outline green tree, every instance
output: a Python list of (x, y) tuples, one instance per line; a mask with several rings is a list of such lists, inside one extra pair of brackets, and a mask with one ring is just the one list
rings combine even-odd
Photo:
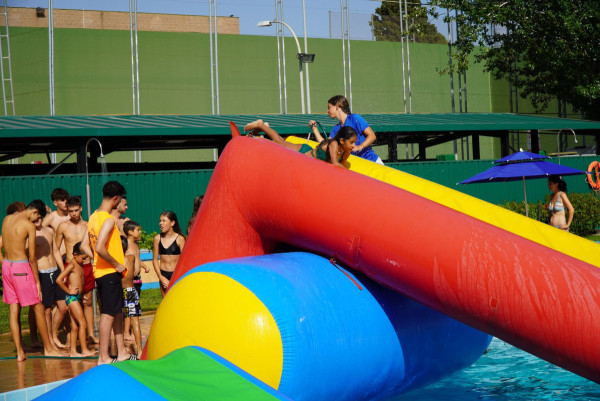
[(455, 20), (459, 33), (453, 45), (456, 50), (453, 66), (444, 71), (454, 70), (463, 71), (468, 67), (468, 54), (474, 54), (476, 62), (484, 62), (485, 67), (497, 79), (504, 78), (520, 89), (521, 96), (530, 99), (538, 111), (543, 111), (553, 98), (569, 103), (578, 111), (583, 112), (588, 119), (600, 120), (600, 41), (598, 35), (600, 28), (600, 8), (597, 1), (581, 0), (525, 0), (511, 1), (463, 0), (432, 0), (429, 14), (439, 18), (437, 6), (458, 11), (443, 20)]
[[(407, 3), (406, 15), (402, 7), (403, 21), (405, 27), (408, 22), (410, 36), (414, 36), (416, 42), (421, 43), (432, 43), (447, 44), (446, 38), (438, 32), (436, 26), (432, 24), (428, 21), (427, 9), (421, 5), (420, 1), (417, 3), (413, 2)], [(401, 37), (401, 33), (399, 15), (399, 2), (393, 1), (384, 1), (380, 7), (376, 8), (375, 13), (370, 24), (377, 41), (400, 41)]]

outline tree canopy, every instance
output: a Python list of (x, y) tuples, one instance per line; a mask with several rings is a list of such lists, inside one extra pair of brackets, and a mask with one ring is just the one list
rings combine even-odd
[[(427, 13), (427, 9), (421, 5), (420, 1), (416, 3), (412, 1), (407, 4), (406, 15), (403, 7), (402, 12), (404, 25), (408, 21), (410, 36), (414, 35), (415, 42), (422, 43), (434, 43), (447, 44), (446, 38), (438, 32), (436, 26), (428, 22)], [(400, 23), (399, 2), (384, 1), (380, 7), (376, 8), (372, 21), (370, 23), (377, 41), (400, 41), (402, 36), (406, 36), (401, 34)]]
[(529, 98), (538, 111), (545, 109), (551, 99), (555, 98), (571, 104), (577, 111), (583, 112), (586, 118), (600, 120), (600, 10), (597, 1), (581, 0), (522, 0), (501, 2), (482, 0), (431, 0), (430, 15), (437, 16), (438, 11), (434, 6), (458, 11), (443, 19), (456, 21), (458, 36), (453, 44), (456, 49), (452, 70), (464, 71), (468, 66), (468, 54), (474, 54), (477, 62), (484, 62), (486, 68), (497, 79), (504, 78), (519, 89), (521, 96)]

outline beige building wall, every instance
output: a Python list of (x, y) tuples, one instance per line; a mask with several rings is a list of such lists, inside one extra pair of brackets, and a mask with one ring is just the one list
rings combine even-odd
[[(54, 9), (54, 28), (73, 28), (119, 30), (130, 30), (129, 12)], [(142, 13), (138, 13), (138, 31), (183, 32), (209, 33), (209, 16)], [(48, 27), (48, 9), (41, 9), (43, 16), (38, 16), (38, 8), (26, 8), (8, 7), (8, 14), (9, 27)], [(217, 30), (219, 34), (230, 34), (239, 35), (239, 17), (217, 17)], [(0, 17), (0, 26), (4, 26), (4, 19)]]

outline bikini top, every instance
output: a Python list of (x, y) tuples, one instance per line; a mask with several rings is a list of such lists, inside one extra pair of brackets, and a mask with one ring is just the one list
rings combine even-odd
[(179, 236), (178, 234), (177, 236), (174, 241), (173, 241), (169, 247), (165, 248), (162, 243), (162, 237), (159, 241), (159, 255), (179, 255), (181, 254), (181, 250), (177, 243), (177, 239)]
[(549, 209), (549, 211), (554, 212), (560, 212), (565, 210), (562, 201), (560, 194), (559, 192), (558, 196), (559, 194), (558, 198), (554, 204), (550, 204)]
[[(321, 147), (318, 147), (313, 150), (313, 156), (318, 159), (327, 162), (328, 160), (328, 152), (324, 151)], [(343, 156), (338, 159), (338, 163), (342, 161)], [(328, 144), (327, 150), (329, 150), (329, 146)]]

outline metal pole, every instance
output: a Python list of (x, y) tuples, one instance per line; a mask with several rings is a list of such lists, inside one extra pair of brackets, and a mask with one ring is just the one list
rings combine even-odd
[[(280, 84), (280, 100), (283, 93), (283, 98), (284, 114), (288, 114), (287, 99), (287, 81), (286, 72), (285, 49), (285, 38), (283, 28), (279, 27), (276, 32), (278, 51), (278, 64)], [(283, 0), (276, 0), (276, 20), (284, 21), (283, 10)]]
[[(411, 87), (410, 64), (410, 50), (408, 32), (408, 18), (406, 18), (406, 39), (407, 47), (406, 45), (407, 55), (407, 67), (408, 87), (409, 109), (409, 113), (412, 113), (412, 96)], [(405, 10), (405, 15), (408, 15), (407, 10), (407, 0), (405, 0), (404, 6)]]
[(343, 0), (340, 0), (340, 5), (341, 27), (341, 34), (342, 46), (343, 68), (343, 72), (344, 92), (344, 96), (347, 97), (348, 96), (347, 92), (347, 88), (346, 65), (346, 57), (345, 42), (344, 19), (344, 13)]
[[(6, 116), (8, 115), (8, 111), (6, 95), (5, 80), (4, 67), (3, 62), (0, 62), (0, 77), (2, 85), (2, 95), (4, 110), (4, 115)], [(0, 61), (4, 61), (4, 55), (2, 47), (2, 36), (0, 32)], [(6, 37), (7, 39), (7, 44), (9, 43), (8, 36), (8, 20), (6, 17), (5, 20), (5, 26), (7, 33)], [(4, 0), (4, 6), (5, 18), (7, 11), (6, 4), (6, 0)], [(8, 49), (8, 60), (10, 60), (10, 52)], [(10, 66), (9, 68), (9, 74), (10, 72)], [(13, 115), (15, 114), (13, 111)]]
[(130, 0), (129, 2), (130, 10), (129, 8), (130, 30), (130, 40), (131, 62), (131, 75), (132, 97), (132, 115), (136, 115), (136, 94), (135, 67), (134, 44), (133, 27), (134, 23), (133, 18), (133, 0)]
[[(306, 105), (307, 113), (311, 114), (311, 105), (310, 90), (309, 71), (309, 67), (310, 66), (306, 65), (305, 73), (306, 85)], [(305, 0), (302, 0), (303, 14), (303, 18), (304, 40), (304, 53), (308, 53), (307, 38), (306, 17), (306, 13)]]
[(346, 0), (346, 20), (347, 42), (348, 65), (348, 76), (349, 98), (349, 103), (352, 110), (353, 107), (352, 87), (351, 68), (351, 62), (350, 39), (350, 30), (349, 9), (348, 0)]
[[(404, 112), (405, 114), (407, 111), (406, 84), (405, 73), (405, 67), (404, 44), (404, 36), (403, 38), (404, 28), (402, 6), (401, 0), (398, 0), (399, 14), (400, 33), (401, 53), (402, 75), (403, 95)], [(406, 144), (407, 152), (407, 160), (408, 158), (408, 144)]]
[(214, 59), (215, 78), (216, 98), (216, 110), (217, 114), (220, 114), (219, 86), (218, 63), (218, 37), (217, 14), (217, 7), (216, 0), (213, 0), (214, 13), (213, 14), (214, 21), (213, 25), (214, 31), (214, 50), (215, 54)]
[(216, 0), (209, 0), (209, 36), (210, 46), (211, 78), (211, 96), (212, 114), (220, 114), (219, 88), (218, 67), (218, 29), (217, 24), (218, 22), (216, 4)]
[(209, 41), (210, 63), (211, 95), (211, 109), (213, 116), (215, 113), (215, 97), (214, 76), (214, 63), (213, 40), (213, 26), (212, 10), (213, 12), (212, 4), (212, 0), (209, 3)]
[(49, 45), (49, 97), (50, 115), (55, 115), (54, 78), (54, 44), (53, 21), (53, 0), (48, 0), (48, 23)]
[[(448, 23), (448, 40), (449, 56), (450, 78), (451, 100), (451, 112), (455, 114), (455, 104), (454, 87), (452, 67), (452, 49), (453, 35), (451, 25), (451, 20)], [(453, 148), (456, 161), (458, 159), (457, 155), (458, 149), (457, 142), (455, 139), (453, 142)], [(449, 20), (449, 10), (447, 8), (446, 12)]]
[(287, 114), (287, 105), (285, 106), (285, 110), (284, 112), (283, 105), (283, 91), (282, 82), (281, 59), (281, 52), (280, 45), (279, 30), (277, 30), (276, 33), (277, 51), (278, 69), (279, 91), (279, 109), (280, 114)]
[[(91, 141), (96, 141), (100, 148), (100, 153), (101, 157), (104, 157), (103, 153), (103, 149), (101, 144), (99, 140), (95, 138), (90, 138), (85, 145), (85, 160), (86, 182), (87, 210), (88, 222), (91, 214), (91, 208), (90, 189), (89, 182), (88, 161), (87, 150), (89, 145)], [(97, 310), (96, 289), (94, 289), (92, 295), (92, 303), (94, 322), (94, 333), (97, 334), (99, 329), (99, 324)]]
[(139, 68), (139, 61), (138, 38), (138, 31), (137, 8), (137, 0), (134, 0), (134, 18), (135, 26), (134, 30), (135, 46), (135, 57), (136, 79), (136, 101), (137, 107), (136, 114), (141, 114), (140, 101), (140, 91)]

